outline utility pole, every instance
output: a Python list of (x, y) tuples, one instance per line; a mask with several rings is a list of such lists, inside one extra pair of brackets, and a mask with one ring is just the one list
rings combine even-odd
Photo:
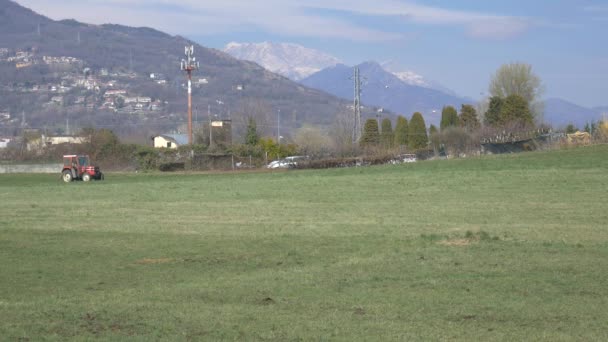
[(209, 129), (209, 147), (213, 146), (212, 145), (212, 123), (211, 116), (210, 105), (208, 105), (208, 111)]
[(181, 64), (181, 70), (185, 71), (187, 72), (188, 90), (188, 140), (190, 145), (194, 144), (193, 143), (192, 134), (192, 71), (199, 69), (199, 64), (196, 59), (193, 55), (194, 51), (193, 45), (185, 47), (185, 54), (188, 59), (182, 59)]
[(282, 110), (278, 109), (277, 114), (277, 141), (280, 146), (280, 138), (281, 140), (280, 131), (280, 115), (281, 111)]
[(359, 67), (355, 67), (353, 79), (354, 79), (354, 119), (352, 135), (352, 140), (353, 144), (358, 143), (361, 137), (362, 130), (361, 127), (361, 86), (360, 71)]

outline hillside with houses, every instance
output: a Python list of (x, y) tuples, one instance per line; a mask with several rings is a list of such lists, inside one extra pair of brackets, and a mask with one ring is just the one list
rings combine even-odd
[(248, 117), (255, 117), (261, 129), (273, 133), (278, 110), (284, 114), (282, 124), (285, 135), (305, 124), (331, 124), (337, 114), (350, 103), (317, 90), (310, 89), (268, 71), (254, 63), (237, 60), (222, 52), (206, 48), (180, 36), (173, 36), (148, 28), (135, 28), (116, 25), (89, 25), (72, 20), (54, 21), (8, 0), (0, 0), (0, 26), (10, 29), (0, 31), (0, 137), (18, 136), (23, 129), (38, 130), (47, 134), (70, 135), (85, 127), (109, 128), (121, 136), (140, 142), (148, 141), (151, 135), (162, 133), (183, 133), (186, 120), (186, 77), (179, 67), (185, 45), (193, 45), (201, 67), (193, 76), (193, 102), (195, 122), (200, 124), (217, 119), (232, 119), (235, 137), (243, 134)]

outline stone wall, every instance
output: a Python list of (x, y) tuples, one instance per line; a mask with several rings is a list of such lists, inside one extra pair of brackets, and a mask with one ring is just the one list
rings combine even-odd
[(53, 173), (60, 174), (63, 166), (62, 164), (32, 164), (14, 165), (0, 164), (0, 174), (15, 173), (44, 173), (51, 174)]

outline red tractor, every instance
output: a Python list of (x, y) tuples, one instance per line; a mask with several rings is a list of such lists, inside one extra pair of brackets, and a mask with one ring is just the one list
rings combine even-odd
[(104, 176), (99, 167), (90, 165), (89, 155), (63, 155), (63, 163), (62, 178), (64, 182), (68, 183), (74, 180), (81, 180), (87, 182), (93, 179), (98, 180), (103, 180)]

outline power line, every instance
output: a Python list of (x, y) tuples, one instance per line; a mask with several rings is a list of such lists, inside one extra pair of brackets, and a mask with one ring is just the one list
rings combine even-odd
[(354, 78), (354, 119), (352, 135), (352, 140), (353, 144), (358, 143), (361, 137), (362, 132), (361, 121), (361, 86), (360, 71), (359, 67), (355, 66), (353, 80)]

